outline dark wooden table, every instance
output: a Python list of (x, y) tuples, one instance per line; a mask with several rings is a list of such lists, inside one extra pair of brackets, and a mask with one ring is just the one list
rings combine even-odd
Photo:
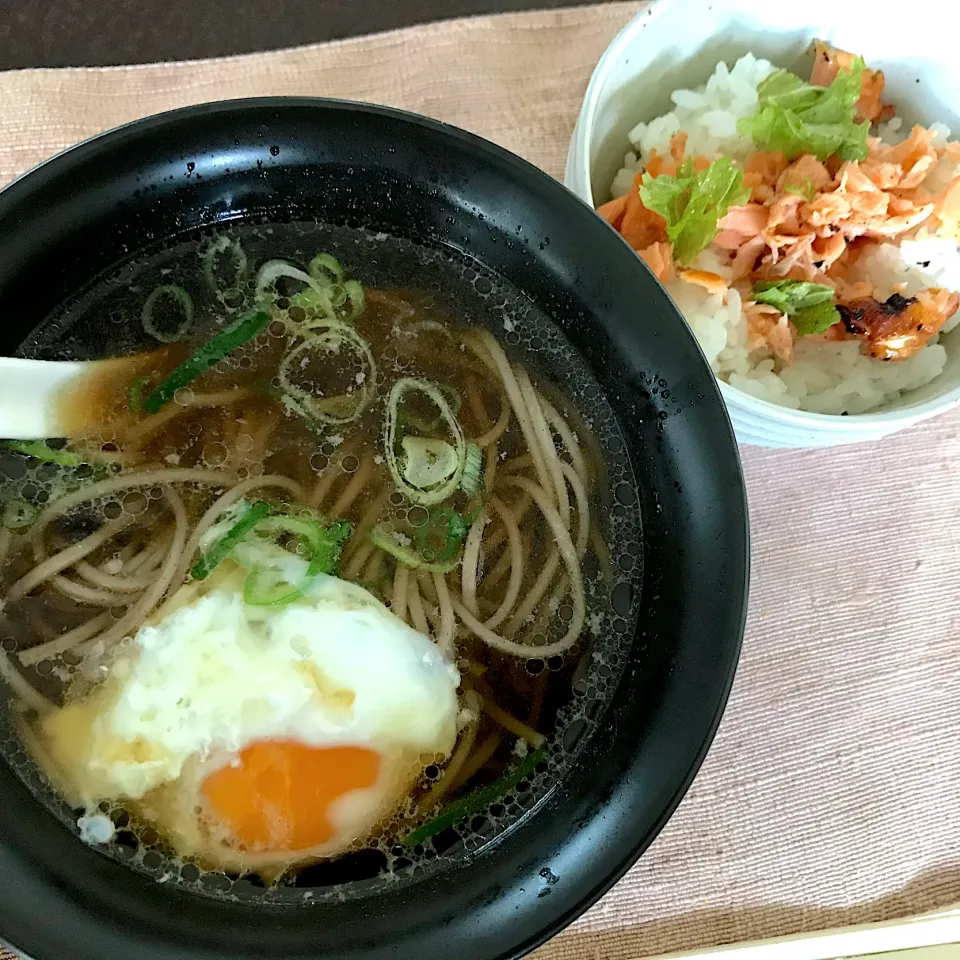
[(0, 70), (42, 66), (87, 66), (199, 58), (277, 48), (358, 35), (440, 19), (475, 14), (570, 6), (585, 0), (0, 0)]

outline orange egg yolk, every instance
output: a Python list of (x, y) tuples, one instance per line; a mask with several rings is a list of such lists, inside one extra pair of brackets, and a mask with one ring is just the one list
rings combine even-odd
[(238, 843), (250, 850), (300, 850), (324, 844), (334, 836), (335, 828), (329, 817), (331, 804), (349, 791), (373, 787), (379, 775), (380, 757), (376, 751), (356, 746), (312, 747), (291, 741), (269, 740), (253, 743), (240, 752), (237, 763), (218, 769), (203, 781), (202, 791), (212, 810)]

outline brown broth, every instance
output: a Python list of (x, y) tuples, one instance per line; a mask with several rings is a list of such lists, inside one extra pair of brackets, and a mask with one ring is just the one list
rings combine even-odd
[[(349, 856), (338, 872), (312, 867), (300, 872), (295, 884), (328, 886), (425, 869), (431, 861), (474, 849), (524, 815), (548, 791), (573, 757), (613, 689), (636, 614), (633, 602), (618, 610), (613, 599), (619, 584), (635, 583), (639, 572), (640, 516), (612, 496), (613, 487), (635, 486), (612, 412), (584, 366), (554, 326), (506, 284), (469, 263), (398, 241), (307, 225), (237, 230), (254, 264), (279, 254), (303, 265), (316, 250), (331, 249), (367, 289), (366, 308), (355, 324), (377, 363), (377, 397), (354, 423), (322, 429), (282, 404), (276, 369), (290, 342), (288, 329), (276, 320), (263, 333), (199, 376), (156, 415), (130, 410), (128, 389), (135, 376), (150, 375), (150, 388), (254, 299), (230, 311), (200, 294), (195, 325), (185, 342), (158, 349), (134, 329), (138, 306), (158, 278), (197, 290), (198, 244), (185, 243), (125, 270), (40, 329), (27, 354), (49, 356), (129, 356), (103, 365), (63, 397), (59, 413), (74, 439), (69, 448), (124, 472), (167, 467), (231, 471), (239, 480), (275, 473), (302, 485), (304, 502), (331, 518), (351, 521), (355, 532), (342, 557), (340, 575), (358, 581), (390, 605), (398, 560), (367, 545), (365, 535), (373, 524), (410, 525), (418, 509), (398, 495), (384, 456), (384, 398), (399, 377), (429, 379), (458, 399), (457, 416), (468, 440), (489, 433), (506, 402), (503, 387), (466, 344), (477, 324), (491, 325), (511, 354), (529, 364), (535, 386), (565, 417), (582, 448), (595, 531), (583, 567), (589, 615), (581, 639), (566, 656), (517, 658), (468, 635), (458, 643), (457, 656), (464, 684), (495, 703), (498, 709), (548, 736), (545, 759), (523, 794), (485, 814), (484, 824), (437, 836), (413, 852), (396, 844), (398, 837), (432, 813), (421, 811), (366, 849), (377, 852), (369, 867), (355, 871)], [(167, 527), (152, 490), (109, 497), (65, 514), (44, 533), (49, 553), (70, 545), (124, 510), (140, 516), (87, 560), (98, 566), (141, 549)], [(104, 610), (44, 587), (4, 609), (7, 652), (16, 653), (83, 623)], [(538, 478), (526, 437), (514, 416), (485, 467), (494, 490), (510, 508), (530, 499), (508, 481), (511, 476)], [(517, 737), (486, 713), (475, 734), (474, 775), (447, 800), (495, 780), (518, 761)], [(120, 805), (110, 809), (121, 830), (111, 852), (149, 872), (176, 862), (176, 853)], [(515, 607), (532, 591), (555, 544), (549, 527), (528, 507), (521, 524), (524, 571)], [(551, 602), (549, 592), (513, 630), (527, 642), (554, 642), (563, 635), (570, 605), (561, 592)], [(77, 482), (31, 462), (24, 473), (0, 483), (4, 500), (36, 490), (51, 502)], [(24, 669), (24, 676), (52, 700), (62, 697), (64, 683), (77, 684), (79, 657), (69, 655)], [(302, 376), (337, 395), (357, 389), (360, 370), (340, 356), (308, 364)], [(203, 515), (217, 495), (209, 486), (184, 484), (181, 492), (191, 523)], [(477, 589), (479, 609), (487, 617), (502, 603), (508, 577), (503, 573)], [(27, 549), (12, 549), (2, 571), (5, 590), (35, 562)], [(439, 771), (428, 767), (412, 801), (430, 791)], [(202, 873), (179, 865), (176, 875), (203, 890)], [(497, 572), (505, 537), (492, 548), (484, 573)], [(461, 493), (450, 499), (449, 507), (466, 513), (471, 498)], [(105, 315), (119, 317), (104, 337), (94, 319)], [(452, 590), (460, 590), (459, 570), (445, 576)], [(256, 496), (289, 499), (288, 495), (264, 491)], [(428, 405), (410, 414), (429, 419)], [(427, 582), (422, 600), (435, 604)], [(61, 801), (36, 787), (53, 806)], [(295, 307), (285, 315), (302, 320)], [(422, 283), (408, 286), (411, 273)]]

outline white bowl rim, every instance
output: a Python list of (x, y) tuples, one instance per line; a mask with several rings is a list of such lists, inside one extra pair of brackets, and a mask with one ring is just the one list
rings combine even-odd
[[(621, 47), (627, 45), (641, 26), (661, 15), (667, 10), (677, 4), (681, 0), (651, 0), (648, 6), (633, 16), (614, 37), (595, 66), (588, 84), (581, 107), (580, 117), (583, 124), (582, 133), (577, 134), (579, 139), (588, 145), (592, 142), (596, 103), (605, 84), (612, 64), (618, 59)], [(586, 174), (585, 187), (589, 195), (589, 202), (595, 207), (590, 174), (590, 158), (588, 154), (585, 169)]]
[[(727, 404), (771, 419), (781, 424), (805, 428), (814, 427), (845, 434), (875, 427), (888, 433), (960, 406), (960, 386), (910, 407), (845, 415), (820, 413), (795, 409), (756, 397), (716, 377), (717, 383)], [(624, 47), (628, 46), (644, 25), (685, 0), (653, 0), (648, 6), (633, 16), (619, 31), (602, 54), (593, 71), (582, 102), (580, 117), (574, 137), (587, 147), (586, 154), (579, 157), (579, 168), (573, 171), (578, 180), (582, 175), (582, 187), (587, 196), (579, 195), (596, 208), (592, 187), (590, 145), (592, 141), (597, 102), (605, 85), (612, 66), (619, 58)]]

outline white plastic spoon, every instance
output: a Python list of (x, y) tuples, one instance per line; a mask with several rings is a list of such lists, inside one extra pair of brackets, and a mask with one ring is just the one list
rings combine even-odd
[(107, 404), (94, 402), (93, 397), (99, 383), (131, 381), (145, 366), (144, 361), (152, 365), (150, 354), (93, 361), (51, 361), (14, 358), (0, 358), (0, 438), (24, 440), (83, 436), (100, 425), (109, 408)]

